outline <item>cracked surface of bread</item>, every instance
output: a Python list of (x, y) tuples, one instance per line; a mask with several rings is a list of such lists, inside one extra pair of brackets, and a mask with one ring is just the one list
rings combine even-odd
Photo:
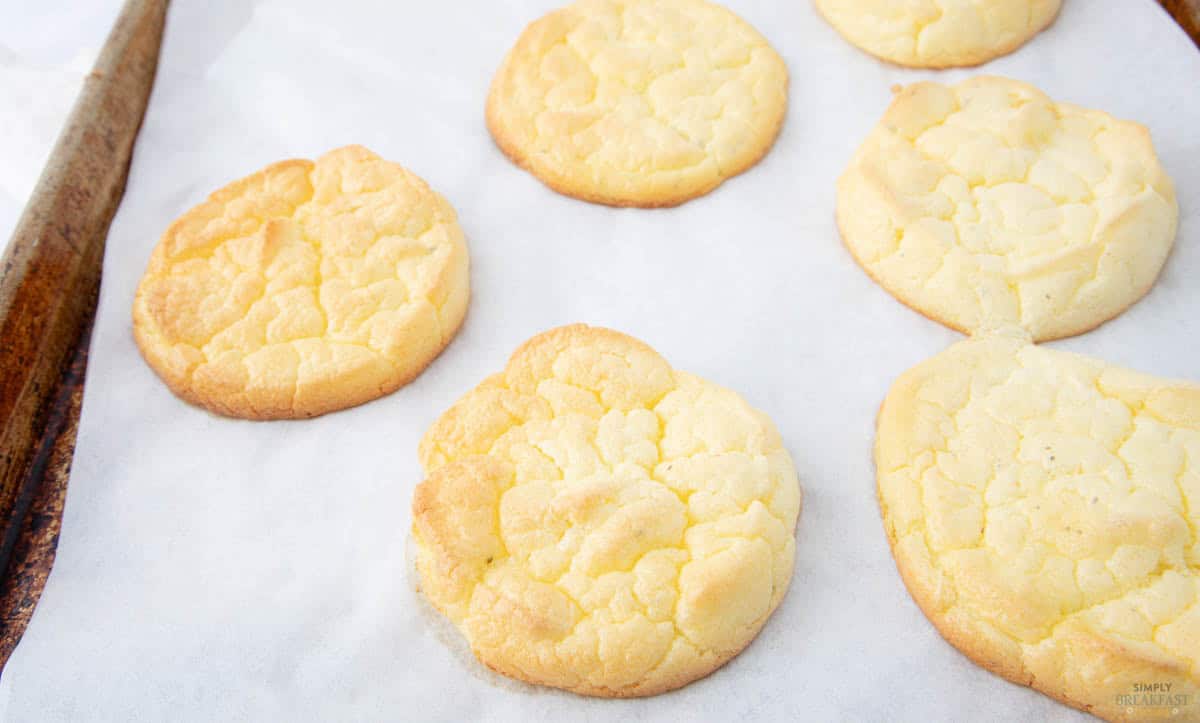
[(420, 459), (428, 477), (417, 488), (413, 499), (414, 535), (422, 592), (460, 629), (478, 658), (499, 673), (525, 681), (605, 697), (646, 696), (677, 688), (712, 672), (747, 646), (785, 595), (793, 570), (794, 532), (800, 506), (800, 488), (792, 463), (772, 422), (731, 391), (674, 369), (649, 346), (618, 332), (578, 325), (545, 332), (519, 347), (502, 373), (492, 376), (460, 400), (433, 425), (420, 444)]
[(581, 0), (532, 22), (505, 58), (492, 83), (486, 109), (488, 128), (504, 153), (556, 191), (585, 200), (618, 206), (671, 207), (706, 193), (757, 163), (772, 145), (786, 115), (788, 75), (782, 58), (754, 28), (725, 8), (703, 0)]
[[(988, 335), (961, 342), (900, 376), (879, 411), (875, 452), (881, 513), (897, 566), (913, 598), (946, 639), (979, 664), (1011, 680), (1108, 719), (1200, 720), (1200, 391), (1200, 385), (1157, 378), (1004, 335)], [(1147, 683), (1170, 683), (1172, 694), (1188, 696), (1189, 704), (1177, 708), (1120, 705), (1118, 698)]]
[(317, 160), (283, 160), (221, 189), (170, 225), (155, 249), (137, 291), (133, 309), (133, 331), (144, 358), (178, 396), (220, 414), (253, 419), (304, 418), (356, 405), (386, 394), (411, 381), (450, 342), (465, 316), (469, 293), (467, 247), (452, 206), (417, 176), (361, 147), (353, 145), (330, 152)]
[(1062, 0), (910, 0), (903, 2), (892, 0), (814, 0), (818, 10), (843, 37), (855, 46), (882, 60), (909, 67), (938, 68), (973, 66), (1012, 52), (1051, 24), (1059, 12)]
[(1179, 216), (1174, 186), (1157, 159), (1148, 131), (1137, 123), (1118, 120), (1105, 113), (1053, 101), (1031, 85), (1004, 78), (983, 76), (950, 87), (926, 81), (902, 88), (837, 183), (837, 222), (845, 245), (865, 271), (896, 298), (930, 318), (966, 333), (1018, 324), (1040, 341), (1080, 334), (1120, 314), (1151, 289), (1174, 241)]

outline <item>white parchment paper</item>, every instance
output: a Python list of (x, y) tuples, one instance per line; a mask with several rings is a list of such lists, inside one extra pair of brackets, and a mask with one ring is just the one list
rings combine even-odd
[[(617, 210), (559, 197), (503, 158), (485, 131), (482, 106), (492, 73), (525, 24), (556, 5), (556, 0), (414, 2), (181, 0), (172, 7), (156, 89), (137, 146), (128, 191), (110, 234), (78, 443), (56, 563), (35, 616), (0, 683), (8, 720), (921, 720), (1079, 720), (1081, 715), (975, 667), (940, 638), (906, 593), (890, 557), (876, 506), (871, 451), (875, 410), (895, 376), (960, 337), (900, 305), (866, 277), (840, 244), (833, 221), (834, 180), (890, 100), (889, 86), (932, 76), (950, 82), (984, 71), (1032, 81), (1052, 96), (1145, 122), (1178, 189), (1183, 216), (1176, 246), (1153, 293), (1120, 318), (1087, 335), (1055, 345), (1161, 375), (1200, 377), (1200, 54), (1152, 0), (1067, 0), (1057, 24), (1021, 50), (978, 71), (914, 72), (883, 65), (846, 44), (806, 2), (726, 1), (770, 38), (791, 68), (790, 113), (776, 146), (760, 165), (706, 197), (665, 211)], [(406, 553), (418, 438), (435, 417), (537, 331), (575, 321), (611, 326), (646, 340), (676, 366), (737, 390), (776, 421), (795, 460), (805, 491), (792, 590), (754, 644), (715, 675), (672, 694), (635, 701), (595, 700), (509, 682), (487, 672), (416, 592)], [(176, 400), (140, 359), (130, 333), (130, 304), (148, 255), (167, 223), (216, 188), (281, 157), (310, 157), (353, 141), (410, 167), (452, 200), (470, 241), (473, 297), (465, 327), (447, 351), (414, 383), (385, 399), (311, 421), (255, 423), (218, 418)]]

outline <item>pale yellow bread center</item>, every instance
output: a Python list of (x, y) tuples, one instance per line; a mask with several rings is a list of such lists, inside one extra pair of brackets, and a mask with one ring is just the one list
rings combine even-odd
[(708, 674), (747, 646), (780, 602), (791, 578), (800, 492), (794, 468), (772, 423), (732, 392), (672, 368), (651, 348), (621, 333), (573, 325), (538, 335), (518, 349), (503, 372), (491, 377), (459, 401), (434, 424), (421, 443), (420, 458), (428, 476), (413, 495), (414, 533), (422, 591), (461, 631), (480, 660), (506, 676), (597, 696), (642, 696), (666, 691)]
[(705, 0), (582, 0), (538, 19), (524, 31), (495, 76), (487, 103), (488, 126), (504, 152), (554, 189), (571, 196), (613, 205), (670, 206), (703, 194), (757, 162), (772, 145), (786, 113), (787, 71), (781, 58), (755, 29), (726, 9)]
[(865, 270), (895, 297), (933, 319), (966, 332), (1020, 325), (1040, 341), (1082, 333), (1119, 314), (1151, 289), (1177, 234), (1178, 209), (1173, 185), (1158, 160), (1146, 128), (1136, 123), (1118, 120), (1103, 112), (1055, 102), (1031, 85), (1009, 79), (983, 76), (950, 87), (926, 81), (903, 88), (853, 158), (837, 185), (837, 220), (845, 244)]
[[(989, 336), (961, 342), (904, 374), (893, 386), (879, 412), (876, 449), (879, 497), (885, 527), (899, 569), (913, 597), (946, 638), (975, 661), (1001, 675), (1106, 718), (1200, 720), (1200, 402), (1200, 384), (1156, 378), (1006, 336)], [(1161, 706), (1123, 703), (1140, 699), (1138, 685), (1157, 683), (1168, 687), (1178, 703)]]
[(135, 337), (146, 360), (179, 396), (223, 414), (256, 419), (308, 417), (358, 404), (390, 392), (415, 377), (449, 343), (465, 316), (469, 292), (467, 248), (452, 206), (417, 176), (359, 146), (332, 151), (316, 161), (286, 160), (227, 186), (171, 224), (154, 251), (136, 295), (133, 311)]
[(1050, 24), (1059, 12), (1062, 0), (815, 0), (815, 4), (824, 17), (853, 45), (881, 59), (905, 66), (936, 68), (977, 65), (1015, 50)]

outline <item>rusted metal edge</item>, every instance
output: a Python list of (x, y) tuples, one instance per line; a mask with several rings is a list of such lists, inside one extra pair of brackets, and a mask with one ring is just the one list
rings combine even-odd
[(42, 480), (33, 490), (28, 507), (11, 552), (8, 566), (0, 580), (0, 671), (15, 649), (33, 613), (53, 563), (61, 525), (62, 513), (74, 449), (84, 386), (91, 328), (90, 320), (75, 346), (72, 360), (63, 377), (56, 397), (47, 414), (47, 422), (30, 470), (30, 478)]
[(86, 362), (87, 340), (94, 315), (107, 230), (122, 196), (134, 144), (155, 78), (168, 0), (127, 0), (78, 98), (0, 263), (0, 570), (0, 667), (6, 662), (26, 626), (50, 569), (73, 447)]
[(1160, 3), (1190, 37), (1200, 49), (1200, 0), (1159, 0)]

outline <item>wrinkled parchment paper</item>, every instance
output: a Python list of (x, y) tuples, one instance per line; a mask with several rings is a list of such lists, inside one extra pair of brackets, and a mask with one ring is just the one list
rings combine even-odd
[[(492, 73), (524, 25), (555, 5), (557, 0), (424, 2), (191, 0), (173, 6), (157, 85), (136, 150), (128, 191), (111, 231), (79, 436), (57, 561), (31, 626), (0, 682), (8, 720), (922, 720), (1081, 720), (1081, 715), (973, 666), (939, 637), (910, 599), (894, 569), (877, 511), (871, 450), (875, 410), (895, 376), (960, 337), (900, 305), (866, 277), (840, 245), (833, 221), (834, 180), (889, 101), (891, 84), (990, 72), (1032, 81), (1054, 97), (1145, 122), (1178, 189), (1183, 214), (1178, 241), (1158, 285), (1144, 301), (1097, 331), (1055, 345), (1161, 375), (1200, 377), (1200, 54), (1152, 0), (1067, 0), (1057, 24), (1015, 54), (976, 71), (914, 72), (883, 65), (846, 44), (806, 2), (727, 1), (779, 48), (791, 71), (790, 113), (776, 146), (760, 165), (706, 197), (666, 211), (616, 210), (557, 196), (503, 158), (485, 131), (482, 106)], [(415, 591), (407, 550), (418, 438), (441, 411), (503, 362), (520, 341), (548, 327), (576, 321), (611, 326), (646, 340), (676, 366), (737, 390), (775, 419), (795, 460), (805, 491), (792, 590), (754, 644), (713, 676), (672, 694), (635, 701), (595, 700), (509, 682), (475, 664), (461, 639)], [(221, 185), (280, 158), (308, 157), (353, 141), (423, 175), (457, 207), (472, 253), (473, 302), (461, 335), (417, 381), (383, 400), (311, 421), (255, 423), (218, 418), (176, 400), (140, 359), (130, 333), (130, 304), (149, 252), (169, 221)]]

